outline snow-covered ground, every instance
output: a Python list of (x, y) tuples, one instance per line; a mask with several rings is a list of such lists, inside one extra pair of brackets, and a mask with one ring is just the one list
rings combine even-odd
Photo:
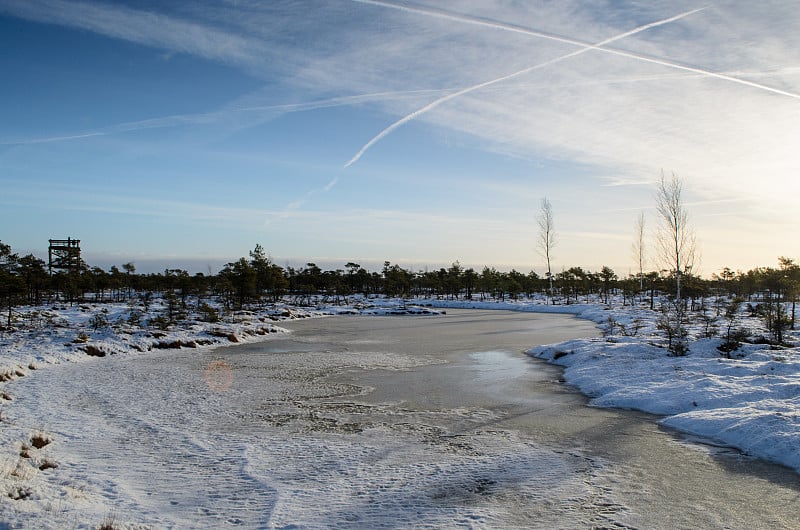
[[(360, 301), (349, 305), (335, 306), (298, 307), (287, 304), (270, 305), (259, 310), (227, 312), (216, 306), (213, 312), (186, 311), (179, 323), (168, 325), (159, 320), (169, 313), (166, 300), (156, 299), (147, 304), (103, 303), (60, 304), (18, 308), (14, 332), (0, 331), (0, 528), (5, 528), (10, 520), (17, 527), (64, 527), (86, 528), (87, 521), (63, 519), (63, 507), (79, 505), (83, 514), (105, 509), (95, 516), (95, 524), (106, 517), (115, 529), (123, 528), (99, 491), (93, 493), (69, 483), (54, 484), (46, 475), (56, 473), (60, 465), (58, 432), (80, 441), (82, 432), (112, 428), (109, 436), (124, 436), (126, 431), (137, 430), (144, 440), (155, 436), (147, 425), (116, 425), (106, 417), (102, 425), (86, 425), (86, 414), (72, 414), (72, 408), (91, 400), (82, 396), (93, 393), (92, 387), (105, 388), (112, 394), (122, 385), (138, 385), (136, 381), (105, 379), (84, 381), (81, 368), (87, 362), (117, 362), (149, 355), (156, 351), (180, 349), (200, 357), (221, 346), (265, 340), (288, 331), (278, 325), (283, 321), (338, 315), (439, 314), (436, 310), (396, 302), (377, 305)], [(17, 395), (15, 383), (32, 379), (56, 370), (59, 377), (71, 377), (75, 387), (65, 395), (58, 395), (58, 384), (34, 385), (40, 395)], [(221, 390), (227, 383), (226, 365), (210, 362), (200, 374), (203, 389)], [(169, 385), (150, 389), (142, 403), (170, 403), (168, 418), (162, 422), (169, 425), (174, 419), (174, 390)], [(199, 460), (225, 461), (220, 448), (204, 450), (200, 443), (189, 441), (190, 449)], [(127, 457), (108, 453), (108, 447), (99, 447), (97, 458), (109, 461)], [(91, 467), (84, 463), (78, 475), (92, 475)], [(117, 463), (121, 468), (136, 461), (134, 455), (128, 455), (129, 461)], [(107, 408), (125, 407), (127, 403), (109, 402)], [(242, 457), (229, 455), (231, 463)], [(241, 449), (241, 444), (232, 442), (232, 446)]]
[[(704, 327), (699, 323), (690, 328), (690, 351), (685, 357), (669, 356), (656, 325), (657, 314), (643, 307), (596, 304), (550, 305), (543, 301), (487, 302), (456, 300), (415, 300), (415, 305), (397, 300), (364, 300), (344, 306), (319, 305), (311, 309), (282, 305), (259, 311), (231, 313), (215, 323), (196, 319), (163, 330), (130, 322), (131, 307), (126, 304), (89, 304), (28, 308), (17, 332), (0, 334), (0, 513), (48, 510), (57, 515), (62, 504), (92, 503), (98, 492), (75, 490), (72, 484), (54, 485), (46, 477), (58, 464), (58, 443), (50, 432), (58, 422), (60, 431), (80, 433), (84, 426), (62, 424), (71, 420), (65, 411), (56, 419), (44, 409), (27, 418), (18, 417), (13, 404), (28, 397), (13, 395), (9, 383), (66, 364), (73, 370), (89, 359), (113, 355), (115, 363), (130, 356), (146, 356), (150, 350), (176, 348), (201, 354), (219, 345), (262, 340), (286, 331), (279, 324), (284, 320), (342, 314), (435, 313), (438, 308), (500, 309), (573, 314), (597, 323), (605, 336), (532, 348), (529, 354), (565, 367), (565, 379), (590, 397), (595, 406), (630, 408), (662, 415), (664, 424), (800, 471), (800, 359), (798, 348), (771, 349), (768, 345), (745, 344), (728, 359), (717, 350), (720, 338), (700, 338)], [(247, 453), (253, 469), (242, 470), (242, 489), (258, 472), (255, 463), (288, 456), (273, 452), (254, 458), (255, 446), (232, 443), (230, 447)], [(212, 459), (219, 466), (227, 465), (220, 447), (207, 447), (193, 440), (187, 450), (201, 461)], [(163, 301), (157, 300), (137, 317), (140, 324), (165, 312)], [(225, 371), (207, 372), (207, 385), (225, 384)], [(758, 328), (761, 324), (754, 318), (744, 316), (741, 325)], [(329, 452), (333, 446), (326, 442), (324, 448), (304, 448)], [(149, 425), (131, 426), (147, 434)], [(108, 385), (126, 384), (109, 378)], [(391, 362), (383, 358), (376, 366)], [(799, 338), (790, 332), (790, 342)], [(44, 404), (49, 396), (38, 396)], [(69, 399), (55, 394), (52, 399)], [(213, 414), (213, 400), (207, 404)], [(129, 427), (118, 425), (120, 433)], [(24, 513), (15, 521), (25, 521)]]

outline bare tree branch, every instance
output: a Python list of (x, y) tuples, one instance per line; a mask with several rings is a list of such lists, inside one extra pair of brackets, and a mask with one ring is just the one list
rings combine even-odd
[(683, 304), (681, 292), (681, 275), (690, 274), (695, 263), (696, 251), (696, 241), (695, 236), (689, 224), (688, 213), (684, 205), (682, 194), (683, 182), (673, 173), (672, 178), (668, 180), (662, 173), (656, 192), (656, 208), (661, 221), (657, 235), (657, 242), (663, 264), (668, 271), (674, 275), (676, 283), (675, 316), (675, 325), (677, 341), (669, 345), (674, 354), (685, 354), (682, 325), (683, 315)]
[(657, 241), (664, 267), (672, 273), (681, 274), (690, 273), (695, 264), (696, 252), (696, 241), (694, 233), (689, 224), (688, 213), (684, 205), (682, 194), (683, 181), (674, 174), (668, 181), (662, 172), (656, 195), (656, 206), (661, 222), (657, 236)]
[(553, 284), (551, 265), (552, 251), (556, 243), (556, 234), (554, 228), (554, 222), (552, 206), (548, 199), (545, 197), (541, 199), (539, 214), (537, 218), (537, 222), (540, 230), (537, 245), (538, 252), (545, 258), (547, 267), (547, 275), (549, 279), (549, 289), (552, 294)]
[(645, 229), (646, 223), (645, 212), (641, 211), (637, 217), (634, 240), (632, 247), (633, 256), (637, 263), (639, 272), (639, 290), (643, 291), (643, 284), (645, 261)]

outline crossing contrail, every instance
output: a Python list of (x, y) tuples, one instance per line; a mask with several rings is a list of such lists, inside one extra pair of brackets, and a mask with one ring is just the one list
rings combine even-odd
[(546, 39), (579, 46), (586, 46), (588, 43), (573, 39), (535, 30), (521, 26), (463, 14), (455, 13), (433, 7), (415, 6), (397, 3), (385, 0), (351, 0), (358, 3), (384, 7), (416, 14), (421, 14), (433, 17), (507, 31), (544, 38)]
[[(346, 168), (357, 162), (370, 147), (404, 124), (448, 101), (473, 91), (520, 76), (592, 50), (596, 50), (605, 45), (643, 31), (678, 20), (703, 10), (706, 7), (692, 10), (664, 19), (644, 25), (594, 44), (581, 44), (582, 48), (569, 53), (492, 80), (486, 81), (457, 91), (442, 97), (398, 120), (380, 132), (362, 147), (343, 167)], [(394, 6), (396, 5), (374, 0), (354, 0), (362, 2)]]
[[(692, 67), (648, 56), (611, 48), (601, 48), (599, 44), (593, 45), (587, 42), (531, 29), (517, 25), (474, 16), (451, 12), (438, 8), (401, 4), (387, 0), (350, 0), (354, 2), (382, 7), (470, 24), (542, 38), (553, 41), (584, 47), (590, 47), (595, 46), (595, 50), (640, 61), (698, 74), (743, 85), (800, 100), (800, 94), (782, 90), (736, 77), (700, 68)], [(693, 12), (701, 11), (709, 7), (703, 7)]]
[(454, 13), (435, 8), (400, 4), (385, 0), (351, 0), (359, 3), (385, 7), (402, 11), (471, 24), (528, 35), (582, 47), (574, 52), (502, 77), (463, 89), (443, 97), (397, 121), (382, 131), (361, 148), (357, 154), (344, 166), (346, 168), (357, 162), (370, 147), (399, 127), (411, 120), (445, 102), (470, 92), (529, 72), (591, 50), (607, 53), (636, 60), (726, 81), (800, 100), (800, 94), (790, 92), (725, 74), (625, 51), (603, 47), (607, 44), (645, 30), (677, 20), (708, 8), (706, 7), (692, 10), (670, 18), (648, 24), (598, 43), (593, 44), (578, 40), (533, 30), (520, 26), (462, 14)]

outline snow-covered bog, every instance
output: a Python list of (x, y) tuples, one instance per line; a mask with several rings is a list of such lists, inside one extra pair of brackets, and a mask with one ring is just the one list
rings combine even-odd
[[(640, 306), (594, 304), (550, 305), (546, 299), (517, 301), (438, 300), (430, 303), (435, 307), (497, 309), (572, 314), (595, 322), (606, 336), (535, 347), (529, 350), (529, 354), (565, 368), (564, 379), (589, 397), (593, 406), (633, 409), (664, 416), (662, 424), (742, 451), (747, 454), (788, 466), (800, 472), (800, 350), (797, 346), (772, 349), (767, 344), (744, 344), (728, 359), (717, 349), (722, 343), (721, 337), (704, 338), (704, 324), (699, 322), (688, 326), (689, 352), (685, 357), (670, 356), (656, 326), (659, 313)], [(757, 333), (764, 328), (761, 322), (743, 312), (739, 324)], [(797, 343), (797, 332), (789, 332), (790, 339)]]
[(166, 303), (156, 298), (145, 309), (125, 303), (114, 303), (67, 305), (22, 308), (18, 320), (19, 324), (13, 332), (0, 332), (0, 382), (23, 376), (29, 371), (45, 365), (81, 361), (91, 357), (103, 357), (107, 355), (138, 354), (156, 349), (199, 348), (260, 340), (266, 335), (285, 332), (277, 323), (287, 320), (343, 314), (364, 315), (401, 314), (430, 314), (436, 312), (428, 308), (397, 303), (379, 304), (361, 302), (349, 305), (331, 305), (321, 304), (310, 307), (299, 307), (288, 304), (269, 305), (259, 310), (230, 312), (223, 318), (207, 321), (197, 314), (188, 316), (176, 322), (164, 324), (160, 319), (165, 311)]
[[(352, 299), (350, 304), (331, 306), (321, 302), (311, 309), (278, 304), (261, 310), (230, 313), (211, 323), (198, 317), (186, 318), (177, 325), (157, 327), (148, 324), (164, 312), (163, 302), (154, 300), (149, 310), (136, 316), (141, 322), (133, 322), (128, 304), (90, 304), (24, 309), (22, 324), (13, 332), (0, 336), (0, 496), (13, 501), (14, 509), (51, 510), (56, 514), (60, 501), (101, 507), (100, 492), (75, 489), (69, 484), (57, 484), (40, 478), (58, 469), (58, 440), (33, 418), (15, 418), (13, 407), (14, 396), (4, 388), (4, 384), (66, 362), (83, 362), (96, 357), (141, 355), (158, 348), (210, 348), (226, 344), (261, 340), (285, 330), (277, 325), (284, 320), (332, 315), (434, 314), (445, 308), (495, 309), (570, 314), (595, 322), (604, 336), (535, 347), (528, 354), (564, 367), (565, 380), (590, 397), (593, 406), (637, 409), (663, 416), (662, 424), (800, 471), (800, 358), (797, 347), (774, 349), (764, 344), (743, 344), (729, 359), (718, 350), (723, 339), (705, 337), (701, 322), (689, 327), (689, 353), (681, 358), (669, 355), (657, 324), (659, 314), (644, 307), (597, 304), (549, 305), (546, 300), (507, 301), (441, 300), (420, 299), (411, 301), (379, 299)], [(741, 323), (758, 331), (760, 322), (743, 314)], [(797, 340), (792, 331), (788, 339)]]

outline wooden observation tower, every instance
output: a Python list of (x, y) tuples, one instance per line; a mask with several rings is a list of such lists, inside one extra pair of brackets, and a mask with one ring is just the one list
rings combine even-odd
[(60, 271), (64, 271), (68, 273), (80, 271), (81, 264), (80, 249), (80, 240), (69, 238), (65, 240), (50, 239), (48, 252), (49, 260), (49, 272), (51, 276), (54, 270)]

